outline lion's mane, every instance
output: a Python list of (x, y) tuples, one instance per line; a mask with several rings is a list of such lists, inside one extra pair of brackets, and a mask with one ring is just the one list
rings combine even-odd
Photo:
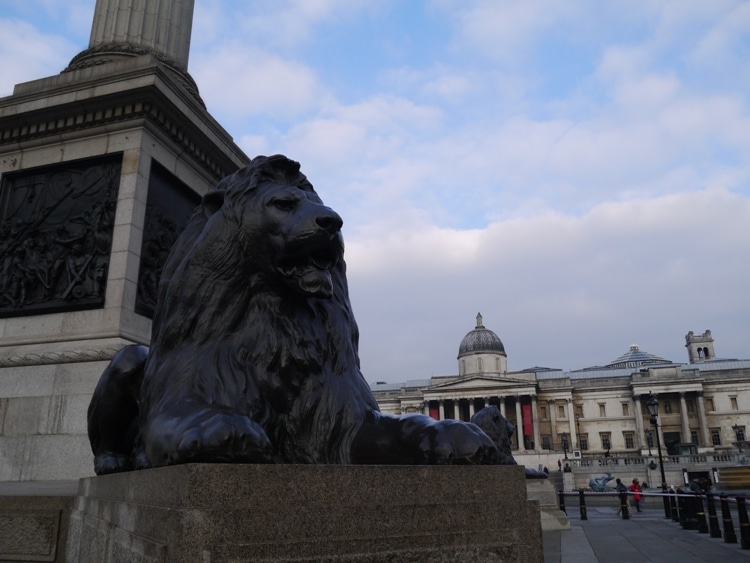
[(328, 298), (296, 291), (279, 283), (269, 263), (272, 231), (260, 227), (251, 219), (261, 213), (258, 194), (260, 186), (267, 182), (298, 187), (318, 197), (297, 163), (279, 155), (255, 158), (250, 165), (223, 180), (214, 191), (206, 195), (175, 244), (164, 267), (153, 324), (152, 339), (141, 390), (139, 427), (145, 431), (154, 419), (177, 404), (199, 402), (247, 416), (263, 428), (272, 444), (274, 461), (290, 463), (348, 463), (352, 440), (368, 411), (377, 411), (377, 405), (359, 369), (357, 326), (350, 307), (342, 242), (340, 259), (330, 267), (332, 294)]

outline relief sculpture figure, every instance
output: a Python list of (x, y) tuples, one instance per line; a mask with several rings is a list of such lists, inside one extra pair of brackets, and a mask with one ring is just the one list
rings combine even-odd
[(348, 296), (341, 217), (322, 202), (296, 162), (280, 155), (255, 158), (251, 164), (221, 181), (215, 189), (205, 195), (169, 254), (159, 284), (150, 348), (130, 345), (117, 354), (100, 378), (89, 409), (89, 432), (97, 474), (192, 462), (299, 463), (340, 464), (475, 464), (500, 462), (497, 446), (476, 424), (452, 420), (437, 421), (425, 415), (411, 414), (398, 417), (382, 414), (360, 370), (357, 327)]

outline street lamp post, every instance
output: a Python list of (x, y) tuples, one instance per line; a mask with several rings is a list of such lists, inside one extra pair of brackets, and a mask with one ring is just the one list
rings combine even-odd
[(661, 485), (663, 496), (665, 518), (671, 518), (671, 510), (668, 497), (666, 496), (667, 488), (660, 442), (658, 422), (658, 411), (659, 407), (657, 398), (650, 392), (649, 398), (646, 404), (649, 413), (651, 417), (650, 421), (655, 430), (661, 477), (662, 482)]

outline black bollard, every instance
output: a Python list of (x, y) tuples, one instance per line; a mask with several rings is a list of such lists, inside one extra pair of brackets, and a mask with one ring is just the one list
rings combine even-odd
[(676, 496), (674, 489), (670, 489), (669, 497), (670, 507), (672, 519), (675, 523), (680, 521), (678, 507), (677, 503)]
[(750, 522), (747, 511), (745, 496), (738, 496), (737, 499), (741, 542), (742, 549), (750, 549)]
[(623, 492), (619, 493), (620, 503), (620, 507), (622, 514), (622, 519), (625, 520), (629, 519), (629, 511), (627, 501), (627, 493)]
[(724, 543), (737, 543), (737, 538), (734, 529), (727, 495), (723, 492), (720, 497), (721, 501), (722, 514), (724, 533)]
[(705, 509), (702, 495), (696, 495), (694, 500), (696, 513), (696, 517), (698, 522), (698, 533), (708, 533), (709, 531), (706, 519), (705, 513)]
[(679, 487), (676, 492), (677, 496), (676, 503), (677, 501), (679, 516), (679, 521), (682, 528), (686, 529), (687, 514), (685, 508), (685, 500), (682, 495), (682, 491)]
[(707, 502), (709, 518), (709, 523), (710, 537), (715, 538), (721, 538), (722, 535), (715, 506), (714, 495), (711, 493), (707, 493)]
[(584, 489), (580, 488), (579, 491), (580, 514), (580, 520), (587, 520), (587, 511), (585, 502)]
[(558, 491), (559, 503), (559, 509), (566, 514), (567, 514), (565, 507), (565, 503), (564, 492), (562, 489)]

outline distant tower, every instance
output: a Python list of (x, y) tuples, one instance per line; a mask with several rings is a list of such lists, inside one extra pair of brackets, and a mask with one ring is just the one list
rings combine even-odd
[(688, 350), (689, 362), (691, 364), (700, 363), (707, 360), (715, 358), (713, 339), (710, 330), (706, 330), (702, 335), (696, 336), (691, 330), (686, 336), (686, 343), (685, 345)]
[(484, 327), (482, 316), (478, 313), (476, 319), (476, 328), (465, 335), (460, 345), (458, 357), (459, 367), (459, 376), (473, 375), (485, 373), (496, 375), (501, 375), (507, 373), (507, 356), (502, 341), (494, 332)]

